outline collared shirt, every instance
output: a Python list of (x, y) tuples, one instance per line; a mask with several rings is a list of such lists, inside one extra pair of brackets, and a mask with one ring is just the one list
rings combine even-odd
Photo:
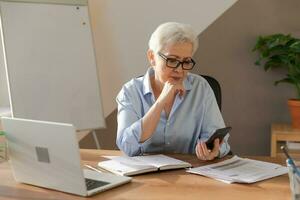
[[(168, 118), (163, 110), (160, 116), (160, 119), (154, 132), (150, 138), (143, 142), (139, 142), (142, 132), (142, 119), (149, 110), (156, 100), (150, 82), (150, 76), (154, 75), (154, 68), (149, 68), (146, 74), (141, 77), (132, 79), (123, 86), (116, 99), (118, 106), (118, 117), (117, 144), (119, 148), (129, 156), (141, 155), (145, 153), (172, 152), (177, 153), (195, 153), (195, 148), (198, 140), (205, 141), (211, 136), (216, 129), (225, 127), (225, 125), (214, 95), (213, 91), (206, 80), (200, 76), (195, 74), (189, 73), (184, 81), (184, 87), (186, 91), (185, 95), (181, 98), (177, 93), (171, 111)], [(221, 147), (219, 157), (225, 156), (230, 151), (230, 147), (227, 141), (230, 134), (227, 134)]]

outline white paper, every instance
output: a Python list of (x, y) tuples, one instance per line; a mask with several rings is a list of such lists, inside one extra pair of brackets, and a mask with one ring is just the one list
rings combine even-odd
[(156, 169), (156, 167), (147, 165), (141, 165), (139, 164), (137, 165), (133, 163), (125, 163), (114, 160), (106, 160), (108, 161), (103, 161), (98, 163), (98, 166), (102, 168), (117, 174), (122, 175), (129, 175), (141, 173), (151, 171), (155, 171)]
[(187, 172), (201, 175), (210, 177), (228, 183), (238, 182), (243, 183), (251, 183), (263, 180), (277, 176), (287, 173), (287, 167), (277, 164), (244, 158), (240, 158), (237, 156), (235, 156), (230, 159), (214, 164), (190, 169)]
[(171, 157), (160, 154), (158, 155), (152, 155), (144, 156), (140, 156), (132, 157), (135, 159), (139, 161), (140, 162), (155, 166), (158, 168), (165, 166), (180, 165), (189, 164), (185, 162), (177, 159), (171, 158)]
[(100, 156), (107, 159), (112, 159), (120, 156), (111, 156), (107, 155), (109, 156)]
[(118, 156), (116, 157), (111, 157), (111, 160), (118, 162), (124, 165), (133, 166), (147, 166), (152, 165), (146, 162), (142, 162), (135, 157), (122, 156)]
[(286, 145), (288, 149), (293, 150), (291, 149), (296, 150), (300, 150), (300, 142), (296, 142), (286, 141)]

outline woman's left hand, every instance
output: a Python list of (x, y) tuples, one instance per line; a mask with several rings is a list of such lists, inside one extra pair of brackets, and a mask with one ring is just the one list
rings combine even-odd
[(216, 158), (218, 156), (220, 147), (220, 143), (219, 139), (215, 139), (214, 142), (214, 148), (212, 150), (208, 149), (205, 143), (206, 142), (198, 142), (196, 146), (195, 150), (197, 157), (201, 160), (212, 160)]

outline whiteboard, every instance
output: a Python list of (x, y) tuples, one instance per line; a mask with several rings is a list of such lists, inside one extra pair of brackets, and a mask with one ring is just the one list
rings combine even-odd
[(2, 22), (2, 29), (6, 58), (6, 65), (8, 73), (9, 88), (12, 113), (14, 117), (58, 122), (71, 123), (79, 130), (90, 129), (96, 129), (101, 127), (105, 127), (105, 122), (100, 94), (100, 87), (97, 74), (95, 55), (87, 5), (63, 5), (59, 4), (12, 2), (0, 1), (1, 16)]

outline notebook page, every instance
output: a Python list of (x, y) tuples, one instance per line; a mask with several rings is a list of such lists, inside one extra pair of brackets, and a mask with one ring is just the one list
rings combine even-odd
[(166, 166), (178, 166), (187, 167), (191, 166), (189, 163), (167, 156), (160, 154), (159, 155), (155, 155), (139, 156), (133, 158), (142, 163), (143, 163), (155, 166), (155, 167), (160, 168)]
[(156, 171), (157, 169), (156, 167), (149, 165), (142, 165), (138, 163), (131, 163), (127, 160), (123, 159), (121, 160), (125, 160), (127, 162), (120, 161), (121, 159), (117, 160), (113, 159), (114, 160), (109, 160), (100, 162), (99, 161), (98, 166), (104, 169), (112, 172), (116, 174), (123, 175), (133, 175), (147, 172), (152, 171)]

